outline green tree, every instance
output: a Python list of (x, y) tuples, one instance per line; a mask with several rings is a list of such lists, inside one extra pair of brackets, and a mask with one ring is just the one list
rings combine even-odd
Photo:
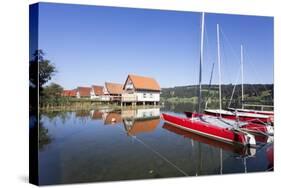
[(51, 83), (50, 85), (44, 87), (42, 92), (41, 101), (40, 99), (41, 105), (47, 105), (45, 104), (52, 105), (57, 105), (61, 103), (63, 99), (62, 99), (61, 95), (63, 91), (63, 89), (60, 85), (55, 83)]
[(48, 60), (47, 60), (44, 58), (45, 54), (42, 49), (37, 49), (33, 55), (33, 58), (30, 62), (30, 82), (36, 85), (37, 81), (39, 83), (40, 95), (42, 90), (44, 84), (46, 84), (50, 79), (51, 81), (52, 76), (54, 76), (57, 71), (55, 66)]

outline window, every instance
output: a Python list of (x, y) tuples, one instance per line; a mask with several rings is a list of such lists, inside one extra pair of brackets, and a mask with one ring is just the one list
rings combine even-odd
[(143, 93), (143, 98), (146, 98), (146, 93)]
[(150, 94), (150, 98), (153, 98), (153, 94), (151, 92)]

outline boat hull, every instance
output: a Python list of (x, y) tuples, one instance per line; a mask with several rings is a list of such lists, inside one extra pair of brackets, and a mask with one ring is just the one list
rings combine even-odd
[[(268, 136), (273, 135), (273, 131), (274, 132), (272, 127), (268, 125), (257, 123), (256, 123), (252, 121), (245, 121), (244, 124), (246, 125), (241, 126), (240, 129), (242, 130), (253, 134), (264, 135)], [(223, 113), (221, 118), (223, 118), (231, 120), (236, 121), (236, 116), (230, 117), (232, 116), (225, 116)], [(210, 115), (217, 117), (218, 117), (221, 115), (217, 113), (212, 113), (210, 112), (205, 114)], [(186, 116), (188, 117), (190, 116), (190, 112), (185, 112)], [(240, 118), (239, 116), (239, 121), (244, 121)]]
[(165, 122), (170, 124), (178, 128), (203, 136), (226, 143), (233, 144), (249, 145), (249, 135), (245, 134), (244, 133), (226, 128), (218, 127), (218, 126), (206, 123), (199, 120), (193, 120), (193, 118), (184, 118), (167, 114), (163, 113), (161, 117)]
[[(268, 117), (260, 118), (247, 116), (239, 115), (239, 121), (250, 122), (251, 122), (259, 124), (269, 123), (271, 124), (273, 123), (273, 119), (270, 117)], [(214, 116), (218, 117), (222, 116), (220, 117), (227, 119), (235, 120), (237, 119), (236, 115), (232, 114), (217, 113), (217, 112), (204, 111), (205, 114)]]

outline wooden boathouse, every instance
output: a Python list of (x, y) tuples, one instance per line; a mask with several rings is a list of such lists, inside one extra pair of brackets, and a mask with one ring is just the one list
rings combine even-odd
[(156, 80), (153, 78), (141, 76), (133, 75), (128, 75), (126, 80), (124, 86), (123, 86), (122, 101), (121, 105), (140, 105), (138, 104), (147, 105), (158, 105), (160, 100), (160, 87)]

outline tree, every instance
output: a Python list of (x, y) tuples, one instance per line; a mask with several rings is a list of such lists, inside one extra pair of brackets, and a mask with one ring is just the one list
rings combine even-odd
[(63, 88), (59, 85), (55, 83), (51, 83), (51, 84), (43, 88), (40, 102), (42, 103), (40, 104), (46, 104), (57, 105), (59, 104), (62, 97), (61, 98), (62, 91), (63, 93)]
[(33, 85), (37, 85), (37, 81), (39, 84), (39, 88), (41, 92), (42, 90), (43, 85), (47, 83), (57, 71), (54, 65), (48, 60), (44, 59), (45, 52), (44, 54), (43, 50), (39, 49), (38, 51), (37, 49), (33, 55), (33, 59), (30, 62), (30, 81)]

